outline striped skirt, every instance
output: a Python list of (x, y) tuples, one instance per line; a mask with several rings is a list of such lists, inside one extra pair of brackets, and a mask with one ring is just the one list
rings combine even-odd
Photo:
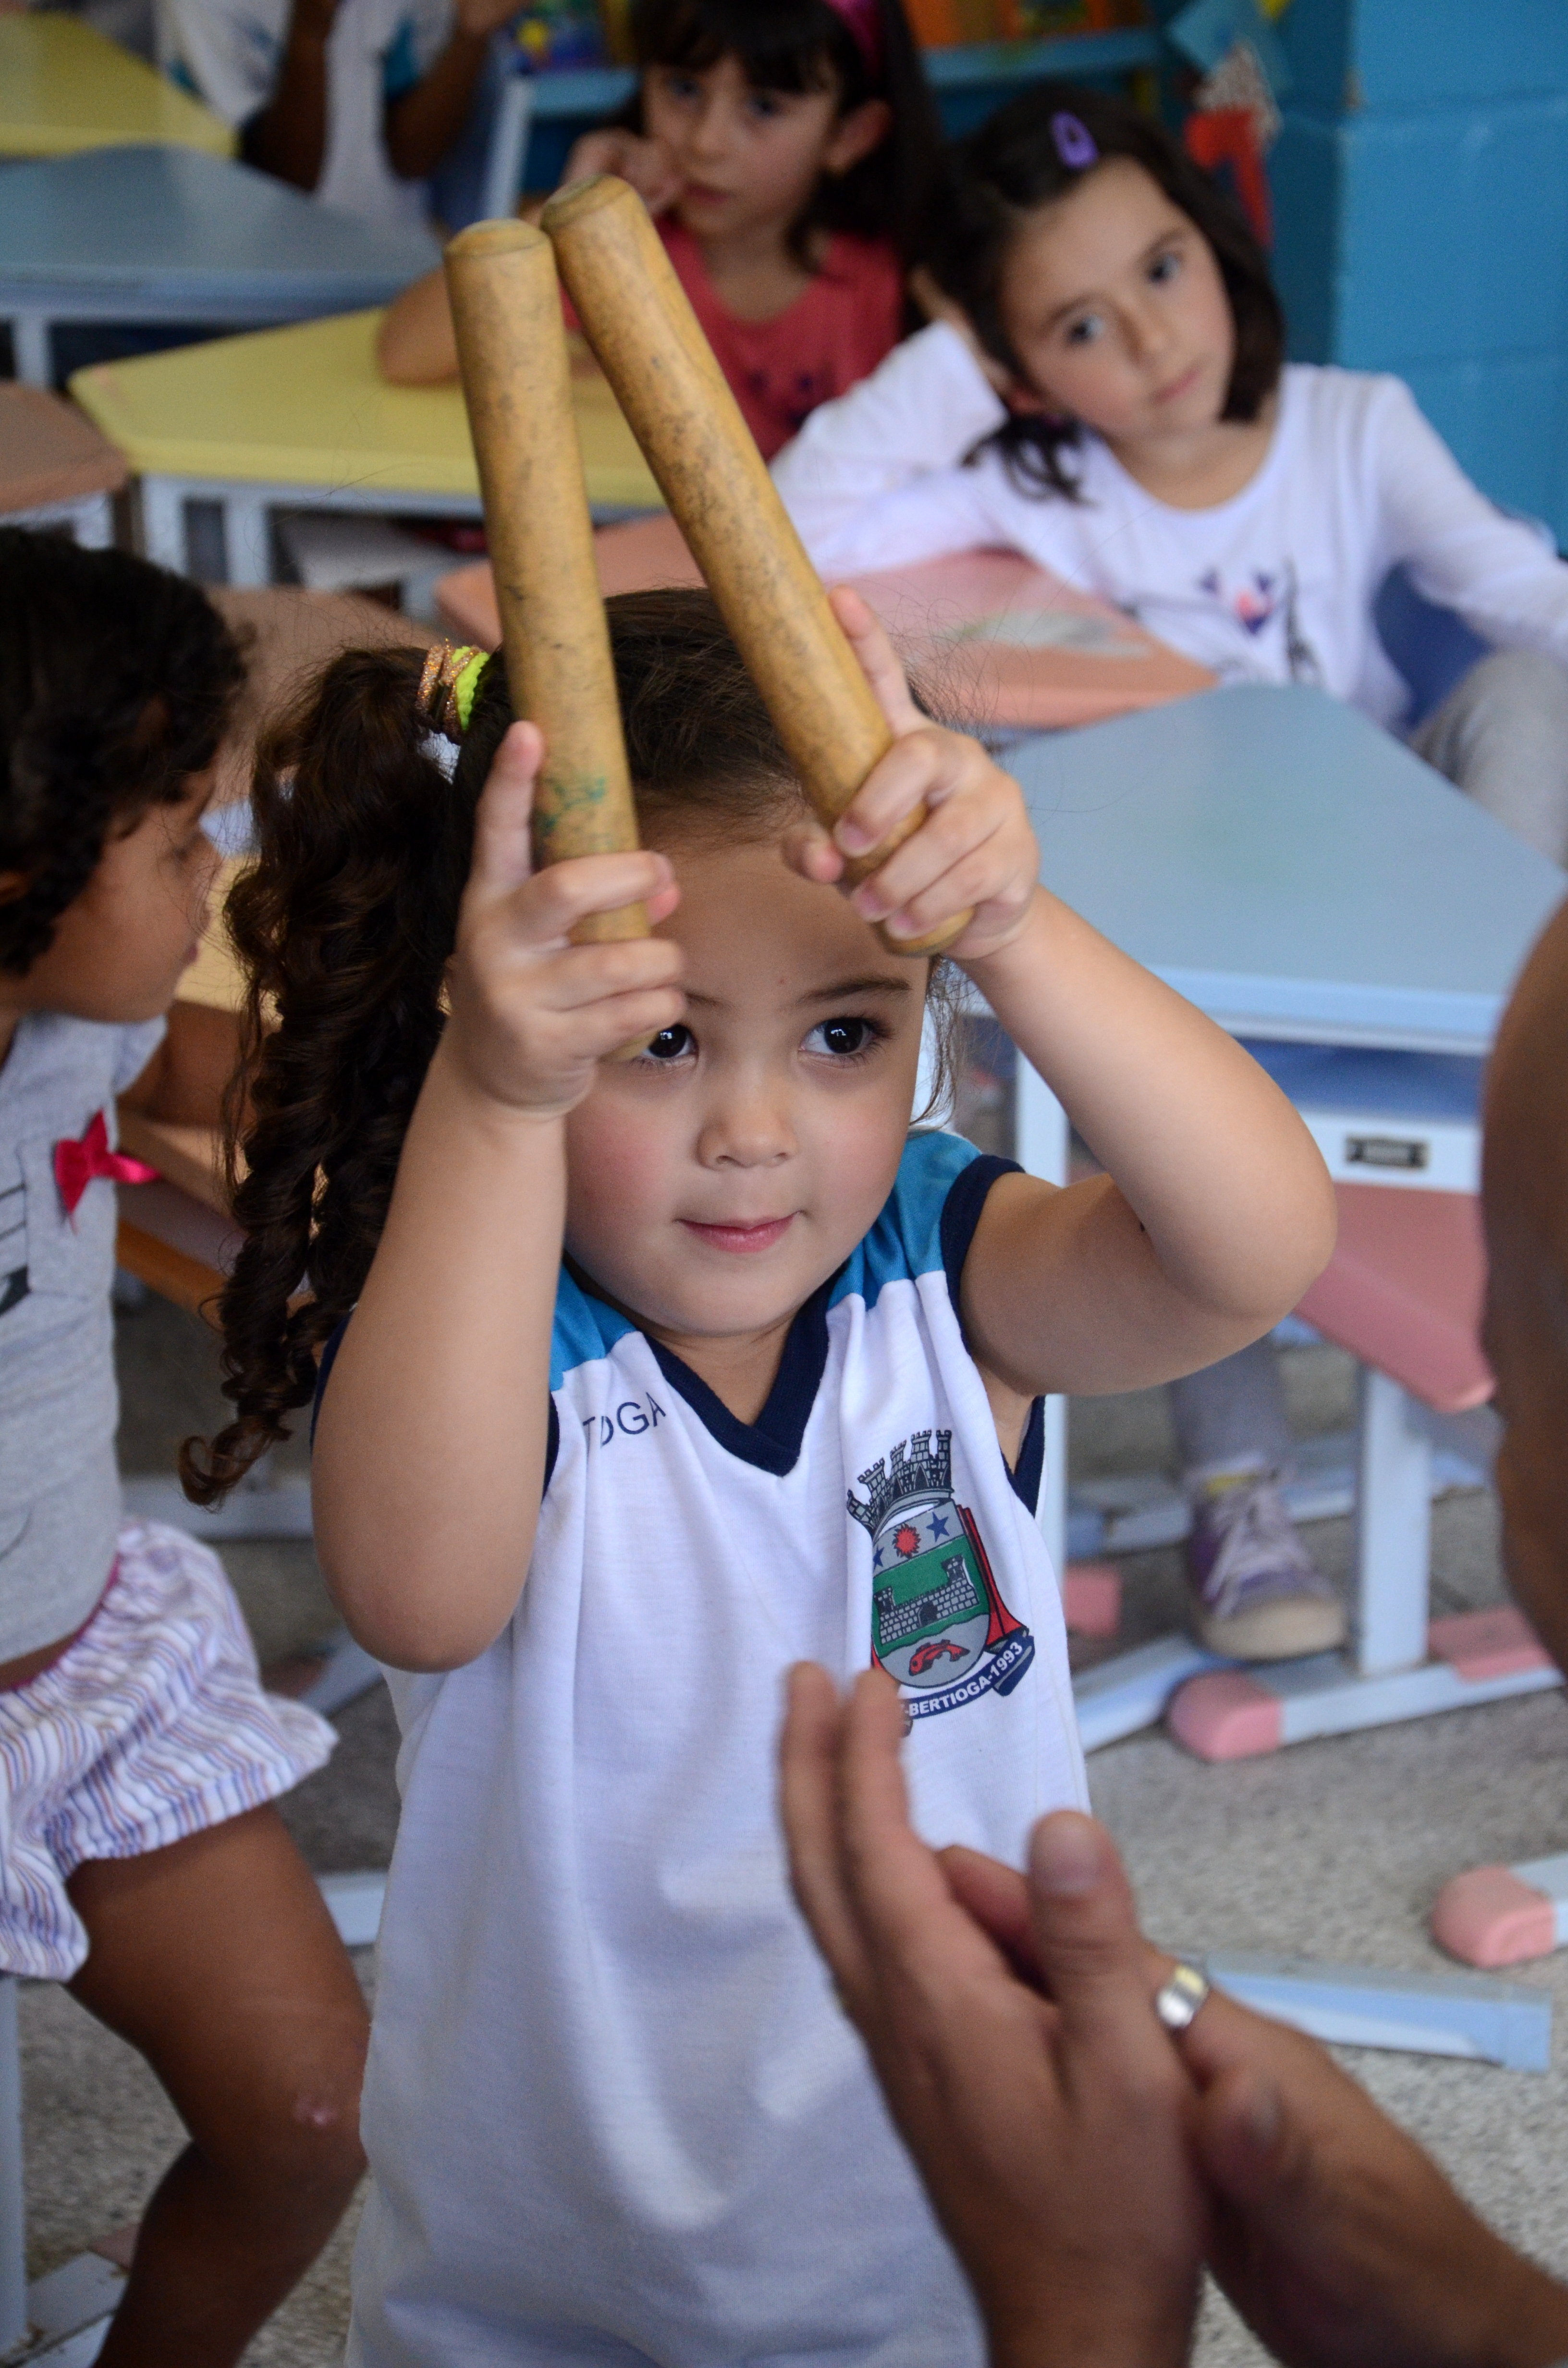
[(87, 1957), (88, 1937), (64, 1886), (83, 1861), (138, 1856), (165, 1846), (272, 1800), (324, 1763), (337, 1738), (312, 1712), (263, 1693), (252, 1642), (222, 1566), (209, 1549), (173, 1527), (131, 1521), (122, 1525), (109, 1586), (93, 1616), (57, 1662), (24, 1686), (0, 1692), (0, 1971), (33, 1977), (68, 1979)]

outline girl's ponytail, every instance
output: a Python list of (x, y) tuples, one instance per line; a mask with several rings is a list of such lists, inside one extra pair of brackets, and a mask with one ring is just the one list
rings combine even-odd
[[(240, 1067), (230, 1102), (229, 1178), (244, 1243), (218, 1305), (224, 1334), (223, 1386), (238, 1415), (211, 1442), (187, 1441), (180, 1466), (187, 1496), (208, 1506), (222, 1497), (270, 1445), (291, 1435), (286, 1417), (312, 1400), (320, 1349), (356, 1303), (381, 1235), (407, 1124), (442, 1029), (441, 989), (472, 852), (474, 810), (488, 756), (477, 748), (454, 780), (437, 760), (419, 698), (421, 652), (347, 653), (259, 746), (254, 792), (257, 859), (230, 894), (227, 922), (247, 976)], [(476, 737), (497, 742), (508, 719), (500, 668), (490, 668)]]

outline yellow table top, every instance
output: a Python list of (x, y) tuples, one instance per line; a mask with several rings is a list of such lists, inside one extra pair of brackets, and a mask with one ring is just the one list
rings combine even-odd
[(235, 134), (214, 112), (176, 86), (138, 57), (71, 15), (25, 10), (0, 13), (0, 155), (45, 157), (117, 144), (165, 143), (192, 147), (224, 158), (234, 154)]
[[(394, 388), (381, 378), (373, 358), (380, 312), (367, 311), (233, 337), (138, 359), (94, 366), (73, 376), (70, 392), (139, 473), (245, 483), (478, 496), (477, 472), (459, 387)], [(659, 508), (663, 499), (611, 393), (580, 341), (574, 340), (574, 394), (590, 503), (597, 507)]]

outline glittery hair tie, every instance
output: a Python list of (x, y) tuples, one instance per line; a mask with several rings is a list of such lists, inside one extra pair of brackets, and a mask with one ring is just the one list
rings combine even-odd
[(418, 707), (434, 730), (453, 743), (460, 743), (467, 730), (481, 677), (490, 654), (471, 644), (453, 647), (444, 641), (432, 645), (426, 657), (418, 691)]
[(1085, 170), (1100, 161), (1100, 153), (1093, 137), (1079, 117), (1070, 112), (1060, 111), (1051, 116), (1050, 131), (1061, 163), (1069, 170)]

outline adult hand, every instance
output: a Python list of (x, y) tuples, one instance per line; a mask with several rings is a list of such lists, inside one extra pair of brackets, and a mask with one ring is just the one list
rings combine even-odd
[(795, 1891), (986, 2319), (994, 2368), (1166, 2368), (1187, 2357), (1207, 2218), (1188, 2142), (1192, 2090), (1151, 2007), (1153, 1987), (1125, 1877), (1107, 1836), (1092, 1820), (1068, 1812), (1042, 1821), (1033, 1839), (1026, 1943), (1050, 1990), (1049, 1998), (1017, 1976), (1006, 1953), (952, 1896), (939, 1861), (911, 1831), (898, 1754), (904, 1723), (896, 1688), (883, 1672), (866, 1672), (842, 1705), (825, 1671), (807, 1664), (793, 1670), (781, 1752), (781, 1800)]
[[(1469, 2210), (1428, 2157), (1315, 2043), (1215, 1993), (1175, 2044), (1200, 2095), (1193, 2135), (1212, 2203), (1210, 2267), (1239, 2312), (1276, 2357), (1294, 2368), (1541, 2368), (1568, 2357), (1568, 2292), (1516, 2253)], [(941, 1854), (950, 1896), (990, 1933), (1025, 1978), (1051, 1985), (1053, 1973), (1032, 1941), (1030, 1888), (1020, 1875), (971, 1851)], [(1149, 1952), (1153, 1981), (1164, 1980), (1170, 1962)]]
[(1199, 2121), (1199, 2155), (1217, 2198), (1210, 2263), (1240, 2314), (1289, 2368), (1541, 2368), (1568, 2357), (1568, 2292), (1512, 2249), (1466, 2206), (1429, 2158), (1314, 2042), (1217, 1997), (1208, 2001), (1177, 2044), (1203, 2093)]

